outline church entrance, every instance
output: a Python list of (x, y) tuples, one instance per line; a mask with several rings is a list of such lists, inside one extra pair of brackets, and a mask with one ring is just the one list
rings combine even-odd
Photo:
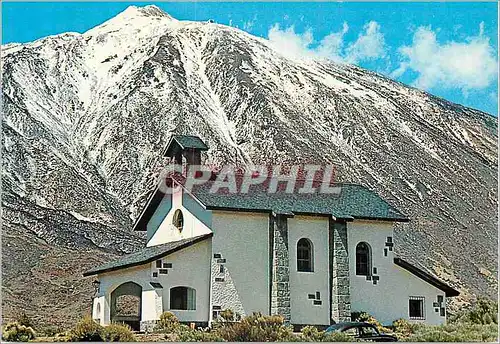
[(134, 282), (126, 282), (117, 287), (111, 294), (111, 323), (124, 323), (129, 325), (134, 331), (139, 331), (141, 318), (141, 305), (142, 287)]

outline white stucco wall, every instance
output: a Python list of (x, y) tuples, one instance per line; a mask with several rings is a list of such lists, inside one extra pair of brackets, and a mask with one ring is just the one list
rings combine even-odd
[[(329, 275), (328, 254), (328, 218), (324, 217), (300, 216), (296, 216), (288, 219), (288, 234), (290, 270), (291, 310), (291, 324), (299, 324), (330, 325)], [(312, 242), (314, 251), (314, 272), (297, 272), (297, 243), (302, 238), (307, 238)], [(321, 305), (314, 305), (313, 300), (308, 298), (308, 294), (316, 294), (316, 292), (320, 292)]]
[(97, 296), (93, 299), (92, 314), (92, 319), (93, 319), (102, 325), (106, 324), (105, 323), (104, 314), (104, 308), (106, 304), (105, 302), (106, 302), (105, 298), (102, 294), (101, 296)]
[[(210, 227), (199, 219), (202, 218), (211, 218), (211, 211), (202, 210), (200, 205), (196, 210), (200, 214), (193, 214), (193, 212), (187, 208), (183, 202), (183, 190), (179, 188), (173, 195), (165, 195), (166, 199), (172, 197), (171, 208), (169, 202), (162, 202), (153, 215), (152, 219), (148, 222), (148, 231), (154, 232), (147, 244), (148, 247), (169, 242), (206, 234), (211, 232)], [(179, 231), (172, 223), (174, 214), (177, 209), (179, 209), (183, 212), (184, 222), (183, 230)], [(158, 221), (154, 220), (159, 217), (165, 217), (156, 231), (149, 226), (158, 226)], [(161, 205), (165, 203), (165, 207)], [(168, 212), (165, 216), (164, 212)], [(193, 200), (192, 202), (197, 202)]]
[[(110, 323), (110, 311), (111, 293), (120, 285), (127, 282), (134, 282), (142, 287), (141, 304), (141, 321), (157, 320), (163, 311), (170, 310), (170, 288), (178, 286), (184, 286), (196, 289), (196, 310), (171, 310), (181, 321), (208, 322), (209, 316), (210, 265), (211, 245), (211, 239), (209, 238), (170, 255), (162, 258), (162, 262), (173, 264), (166, 274), (158, 274), (157, 278), (152, 277), (152, 272), (157, 271), (155, 262), (149, 263), (135, 267), (102, 274), (98, 276), (100, 283), (100, 291), (94, 300), (93, 307), (93, 319), (100, 319), (101, 324), (105, 325)], [(155, 289), (149, 282), (159, 282), (163, 288)], [(98, 303), (100, 304), (101, 312), (97, 314)]]
[(149, 264), (139, 266), (101, 274), (98, 277), (100, 283), (98, 296), (94, 300), (94, 309), (97, 309), (97, 303), (100, 303), (101, 313), (99, 317), (101, 324), (106, 325), (110, 323), (110, 313), (111, 293), (122, 284), (128, 282), (132, 282), (136, 283), (142, 287), (141, 304), (142, 320), (152, 320), (157, 319), (159, 315), (156, 308), (150, 306), (155, 304), (154, 294), (147, 291), (154, 291), (154, 288), (148, 283), (151, 281), (150, 274), (150, 268)]
[[(212, 211), (212, 226), (214, 233), (211, 256), (213, 273), (212, 278), (212, 306), (220, 306), (222, 310), (228, 308), (243, 315), (248, 315), (254, 312), (260, 312), (268, 315), (270, 305), (269, 298), (269, 218), (267, 214)], [(225, 263), (219, 264), (213, 254), (220, 254)], [(224, 278), (224, 282), (216, 282), (214, 278)], [(220, 273), (220, 265), (224, 265), (224, 273)]]
[[(370, 313), (383, 323), (388, 324), (397, 319), (404, 318), (414, 322), (424, 322), (428, 324), (439, 324), (444, 323), (446, 319), (434, 310), (433, 302), (437, 302), (437, 296), (441, 294), (445, 300), (444, 292), (422, 280), (393, 263), (394, 251), (388, 251), (388, 255), (384, 257), (384, 250), (387, 237), (393, 237), (393, 224), (388, 222), (360, 221), (354, 221), (347, 224), (349, 253), (351, 306), (351, 311), (366, 311)], [(371, 280), (366, 280), (366, 276), (356, 276), (355, 249), (358, 242), (366, 242), (370, 245), (372, 253), (372, 267), (377, 267), (377, 274), (380, 278), (375, 286)], [(410, 296), (425, 297), (425, 320), (410, 320), (408, 305)]]
[[(171, 263), (173, 268), (168, 268), (168, 274), (158, 274), (158, 278), (151, 278), (152, 281), (160, 283), (163, 287), (163, 311), (170, 311), (176, 315), (180, 321), (187, 322), (209, 322), (210, 267), (211, 245), (211, 239), (209, 238), (163, 258), (161, 263)], [(170, 289), (178, 286), (183, 286), (192, 288), (196, 290), (196, 310), (170, 310)], [(151, 275), (153, 271), (158, 271), (154, 262), (150, 263)]]

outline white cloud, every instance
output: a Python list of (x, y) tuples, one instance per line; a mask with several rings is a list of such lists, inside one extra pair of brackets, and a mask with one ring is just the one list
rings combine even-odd
[(444, 88), (459, 88), (466, 97), (469, 90), (486, 88), (497, 78), (497, 60), (494, 49), (490, 44), (488, 38), (484, 36), (484, 22), (479, 25), (479, 35), (467, 38), (464, 42), (451, 41), (441, 44), (437, 41), (436, 34), (430, 27), (419, 27), (414, 34), (412, 45), (399, 47), (402, 60), (399, 67), (391, 73), (391, 77), (396, 78), (402, 75), (410, 69), (419, 74), (414, 81), (414, 86), (427, 90), (438, 86)]
[(380, 26), (376, 21), (371, 21), (364, 26), (364, 32), (360, 33), (357, 40), (347, 48), (347, 61), (351, 63), (356, 63), (362, 60), (367, 60), (381, 58), (386, 56), (384, 36), (380, 31)]
[(254, 26), (254, 22), (251, 20), (244, 22), (243, 25), (243, 30), (250, 32), (253, 26)]
[(290, 57), (296, 58), (307, 57), (313, 58), (315, 53), (308, 48), (313, 42), (313, 36), (311, 30), (307, 30), (305, 33), (301, 34), (296, 33), (293, 26), (283, 30), (280, 29), (279, 24), (275, 24), (268, 32), (268, 38), (276, 50), (285, 54)]
[(499, 103), (498, 102), (498, 96), (497, 92), (490, 92), (489, 95), (490, 100), (495, 104)]
[(317, 55), (324, 58), (328, 58), (332, 60), (341, 62), (343, 59), (341, 55), (341, 52), (344, 45), (344, 35), (348, 32), (349, 28), (348, 24), (344, 21), (342, 30), (338, 32), (331, 33), (323, 38), (319, 45), (315, 50)]
[(349, 30), (348, 24), (345, 21), (341, 30), (337, 32), (333, 32), (324, 37), (317, 45), (313, 47), (314, 42), (313, 32), (309, 29), (302, 33), (296, 33), (294, 27), (292, 26), (282, 30), (277, 23), (268, 31), (268, 39), (278, 51), (290, 57), (297, 58), (309, 58), (318, 59), (325, 58), (339, 62), (358, 63), (361, 61), (381, 58), (386, 56), (386, 47), (383, 34), (380, 31), (380, 26), (376, 21), (371, 21), (364, 26), (356, 41), (346, 45), (344, 37)]
[(246, 32), (251, 32), (252, 28), (253, 28), (257, 20), (257, 15), (254, 15), (252, 19), (249, 20), (244, 22), (243, 25), (243, 30), (248, 31)]

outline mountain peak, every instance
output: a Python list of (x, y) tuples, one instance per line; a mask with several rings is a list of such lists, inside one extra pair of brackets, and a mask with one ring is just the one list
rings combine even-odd
[(138, 17), (136, 16), (145, 17), (157, 17), (168, 18), (172, 19), (172, 17), (167, 13), (155, 5), (149, 5), (141, 7), (132, 5), (128, 7), (123, 12), (119, 14), (119, 16), (128, 17)]

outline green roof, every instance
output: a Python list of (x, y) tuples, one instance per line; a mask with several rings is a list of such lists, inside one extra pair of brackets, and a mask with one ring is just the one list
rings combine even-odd
[(208, 146), (198, 137), (197, 136), (177, 135), (173, 135), (171, 140), (175, 140), (179, 145), (182, 149), (187, 149), (192, 148), (190, 149), (208, 150)]
[(221, 189), (216, 193), (211, 193), (210, 189), (215, 181), (209, 181), (201, 185), (197, 185), (189, 192), (207, 208), (212, 210), (221, 209), (240, 211), (260, 211), (291, 215), (296, 214), (305, 214), (332, 215), (337, 218), (346, 220), (359, 219), (388, 220), (405, 222), (410, 220), (376, 193), (361, 185), (345, 183), (331, 185), (341, 188), (339, 194), (327, 194), (317, 191), (313, 193), (287, 193), (280, 191), (273, 193), (268, 193), (268, 183), (251, 186), (248, 193), (230, 193), (225, 189)]
[(121, 257), (120, 259), (100, 266), (90, 270), (84, 273), (84, 276), (94, 275), (126, 268), (145, 264), (151, 262), (178, 251), (211, 237), (214, 234), (211, 233), (177, 241), (154, 246), (146, 247), (137, 252)]

